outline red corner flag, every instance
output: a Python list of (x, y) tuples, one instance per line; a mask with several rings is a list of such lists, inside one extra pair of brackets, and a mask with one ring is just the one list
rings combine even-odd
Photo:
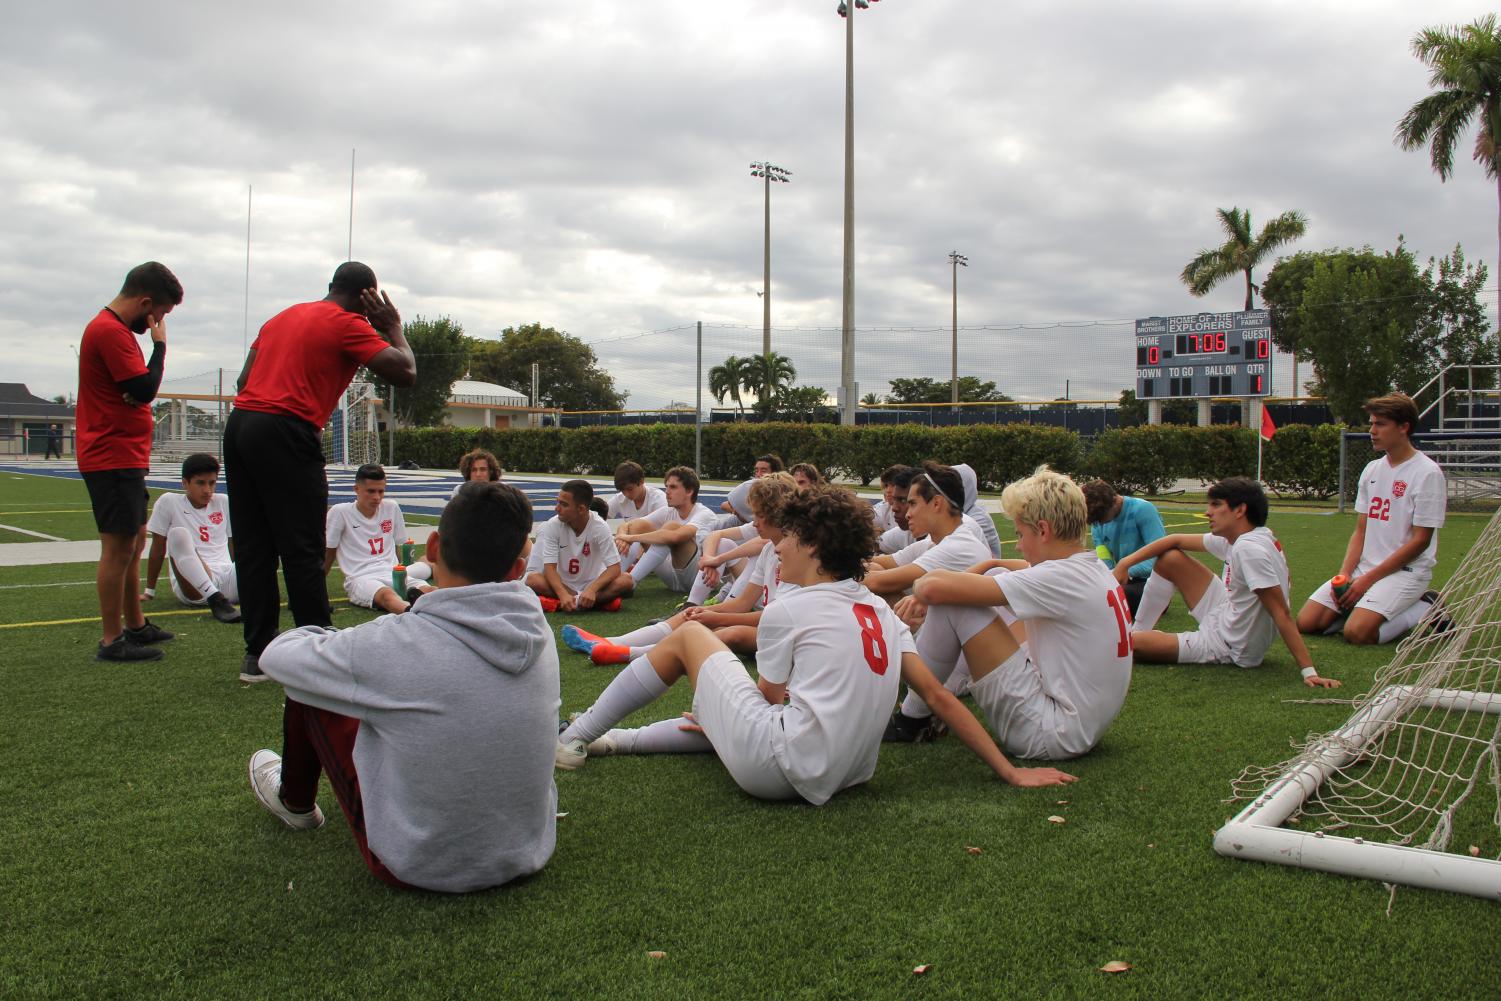
[(1263, 405), (1261, 413), (1261, 425), (1260, 434), (1263, 439), (1270, 441), (1275, 435), (1277, 428), (1273, 421), (1267, 408)]

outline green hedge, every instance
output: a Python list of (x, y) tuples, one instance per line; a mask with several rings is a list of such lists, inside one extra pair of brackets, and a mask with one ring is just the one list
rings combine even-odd
[[(846, 426), (796, 423), (722, 423), (703, 427), (701, 475), (710, 479), (737, 480), (749, 477), (756, 455), (774, 452), (791, 462), (810, 461), (831, 474), (870, 485), (886, 467), (932, 457), (947, 463), (967, 462), (974, 468), (984, 489), (995, 490), (1044, 464), (1082, 478), (1102, 477), (1123, 492), (1156, 494), (1181, 478), (1211, 481), (1234, 475), (1255, 475), (1256, 436), (1238, 426), (1197, 427), (1165, 425), (1112, 429), (1096, 437), (1088, 448), (1076, 433), (1055, 427), (1018, 424), (937, 428), (921, 425)], [(496, 453), (505, 468), (548, 473), (608, 476), (619, 461), (633, 457), (655, 478), (672, 466), (694, 462), (694, 428), (686, 425), (656, 424), (610, 427), (499, 430), (443, 428), (408, 429), (396, 432), (396, 457), (430, 468), (455, 468), (461, 455), (476, 446)], [(1264, 447), (1263, 478), (1277, 494), (1329, 498), (1337, 492), (1340, 425), (1286, 425)]]

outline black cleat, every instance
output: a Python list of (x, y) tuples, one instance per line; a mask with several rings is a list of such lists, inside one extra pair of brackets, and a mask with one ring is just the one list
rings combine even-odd
[(109, 644), (100, 642), (95, 656), (95, 660), (127, 663), (160, 660), (163, 656), (163, 651), (157, 648), (136, 643), (125, 633)]
[(1442, 596), (1437, 590), (1429, 589), (1420, 596), (1420, 600), (1434, 607), (1422, 628), (1422, 635), (1438, 635), (1446, 632), (1454, 628), (1454, 622), (1447, 612)]
[(269, 680), (260, 668), (257, 655), (246, 653), (239, 675), (239, 680), (247, 684), (255, 683)]
[(216, 592), (207, 599), (208, 606), (217, 621), (228, 624), (240, 622), (242, 617), (239, 611), (222, 593)]
[(144, 619), (141, 627), (124, 629), (124, 634), (131, 642), (137, 645), (145, 645), (168, 641), (174, 639), (175, 635), (171, 632), (164, 630), (154, 624), (148, 619)]
[(415, 585), (408, 588), (404, 597), (407, 602), (409, 607), (414, 606), (418, 599), (425, 593), (423, 589)]
[(936, 717), (916, 718), (905, 716), (899, 709), (892, 716), (882, 736), (882, 741), (888, 743), (919, 743), (930, 742), (938, 737), (942, 731)]

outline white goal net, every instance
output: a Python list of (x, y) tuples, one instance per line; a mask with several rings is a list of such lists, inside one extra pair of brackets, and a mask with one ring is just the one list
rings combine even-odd
[(1353, 701), (1353, 715), (1341, 729), (1309, 739), (1296, 757), (1276, 767), (1250, 767), (1232, 784), (1235, 798), (1252, 802), (1215, 835), (1219, 854), (1460, 892), (1501, 900), (1501, 818), (1498, 740), (1501, 736), (1501, 511), (1497, 512), (1443, 591), (1443, 599), (1395, 650), (1392, 661), (1379, 672), (1370, 691)]
[(324, 429), (323, 436), (324, 453), (329, 462), (338, 465), (355, 466), (381, 461), (378, 423), (376, 415), (377, 398), (374, 385), (367, 382), (352, 382)]

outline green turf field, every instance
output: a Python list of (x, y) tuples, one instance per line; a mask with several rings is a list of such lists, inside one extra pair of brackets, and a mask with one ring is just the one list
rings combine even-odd
[[(1081, 780), (1063, 789), (1016, 791), (999, 784), (956, 740), (883, 748), (876, 779), (821, 808), (756, 802), (739, 792), (712, 756), (601, 759), (559, 777), (559, 848), (545, 871), (514, 886), (459, 898), (391, 891), (366, 873), (330, 792), (320, 797), (330, 822), (320, 832), (290, 833), (260, 809), (247, 788), (245, 761), (257, 747), (280, 747), (281, 689), (239, 685), (240, 629), (176, 607), (168, 591), (148, 612), (178, 635), (161, 662), (132, 667), (97, 664), (91, 563), (0, 569), (0, 759), (5, 763), (0, 841), (0, 997), (559, 997), (608, 998), (1206, 997), (1493, 998), (1501, 914), (1496, 903), (1447, 893), (1401, 890), (1391, 912), (1381, 884), (1218, 858), (1211, 834), (1237, 807), (1222, 802), (1241, 768), (1287, 758), (1290, 741), (1340, 724), (1348, 707), (1296, 703), (1309, 695), (1280, 643), (1261, 669), (1139, 667), (1121, 717), (1094, 754), (1065, 766)], [(0, 476), (0, 523), (79, 540), (94, 537), (81, 482)], [(1352, 521), (1325, 514), (1274, 511), (1272, 523), (1292, 562), (1295, 605), (1339, 561)], [(1317, 664), (1356, 696), (1391, 653), (1320, 638), (1309, 642)], [(563, 710), (583, 710), (614, 673), (563, 650)], [(596, 632), (634, 627), (675, 603), (654, 581), (618, 615), (589, 618)], [(1452, 514), (1441, 540), (1441, 581), (1480, 532), (1483, 518)], [(1490, 804), (1459, 836), (1497, 857)], [(685, 688), (635, 720), (645, 722), (688, 707)], [(336, 603), (335, 624), (352, 625), (371, 616)], [(1176, 601), (1163, 626), (1184, 629), (1191, 620)], [(1097, 969), (1113, 959), (1132, 963), (1132, 972), (1112, 976)], [(1194, 513), (1179, 508), (1167, 520), (1188, 530)]]

